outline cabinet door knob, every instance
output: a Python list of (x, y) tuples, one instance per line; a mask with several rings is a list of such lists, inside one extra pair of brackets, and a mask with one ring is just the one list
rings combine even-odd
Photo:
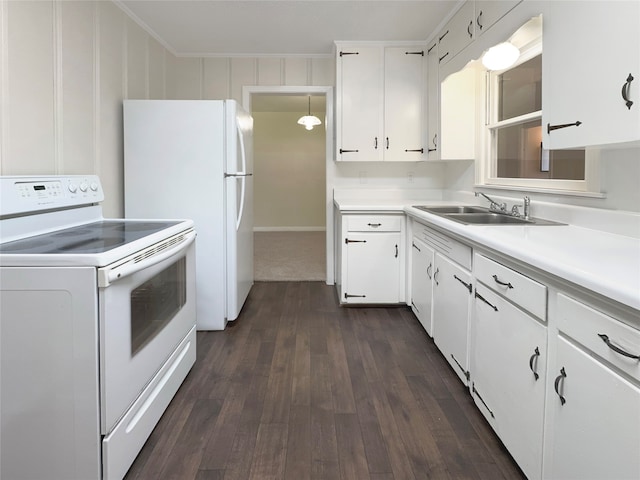
[(477, 24), (480, 30), (484, 29), (483, 28), (483, 26), (480, 21), (483, 14), (483, 11), (481, 10), (478, 15), (476, 21)]
[(631, 83), (634, 79), (634, 77), (630, 73), (626, 80), (626, 81), (622, 88), (622, 97), (624, 101), (625, 99), (625, 105), (630, 109), (634, 102), (629, 99), (629, 91), (631, 84)]
[(565, 398), (559, 391), (560, 382), (564, 380), (567, 376), (564, 367), (562, 367), (560, 371), (560, 375), (555, 379), (554, 385), (554, 389), (556, 393), (560, 399), (561, 405), (563, 405), (567, 402)]
[(536, 381), (539, 379), (539, 375), (536, 371), (537, 365), (537, 360), (540, 355), (539, 347), (535, 347), (534, 353), (530, 358), (529, 362), (529, 366), (533, 374)]

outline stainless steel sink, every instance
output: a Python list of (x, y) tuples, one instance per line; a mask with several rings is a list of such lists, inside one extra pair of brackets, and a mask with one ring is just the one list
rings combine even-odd
[(484, 207), (468, 206), (414, 206), (414, 208), (426, 211), (430, 213), (439, 214), (449, 214), (456, 213), (454, 214), (471, 213), (489, 213), (489, 209)]
[(488, 208), (476, 206), (435, 206), (415, 205), (414, 208), (460, 223), (471, 225), (564, 225), (564, 224), (548, 220), (537, 218), (532, 218), (526, 219), (506, 214), (492, 212)]
[(459, 214), (448, 214), (444, 215), (446, 218), (463, 223), (470, 224), (496, 225), (535, 224), (536, 222), (532, 220), (527, 220), (518, 217), (495, 213), (463, 213)]

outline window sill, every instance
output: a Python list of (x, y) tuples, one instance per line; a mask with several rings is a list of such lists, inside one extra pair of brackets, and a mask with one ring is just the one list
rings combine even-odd
[(602, 199), (607, 198), (605, 193), (599, 192), (577, 191), (534, 187), (530, 187), (507, 185), (483, 184), (475, 184), (473, 188), (480, 189), (498, 190), (519, 192), (543, 194), (558, 196), (571, 196), (575, 197), (598, 198)]

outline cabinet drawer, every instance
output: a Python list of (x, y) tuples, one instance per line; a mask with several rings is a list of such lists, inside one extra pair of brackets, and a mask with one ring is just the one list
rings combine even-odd
[(347, 218), (347, 230), (350, 232), (366, 232), (383, 231), (387, 232), (392, 231), (401, 231), (403, 216), (381, 215), (349, 215)]
[(476, 278), (490, 288), (542, 320), (546, 320), (546, 310), (547, 290), (546, 286), (512, 269), (479, 254), (475, 254), (474, 259), (474, 274)]
[(440, 232), (430, 228), (422, 224), (415, 222), (413, 225), (413, 232), (414, 236), (420, 239), (436, 250), (443, 254), (468, 270), (471, 270), (472, 248), (453, 239)]
[(557, 306), (558, 312), (558, 329), (602, 358), (634, 378), (640, 381), (640, 363), (638, 359), (640, 352), (640, 330), (635, 329), (605, 314), (562, 294), (559, 293)]

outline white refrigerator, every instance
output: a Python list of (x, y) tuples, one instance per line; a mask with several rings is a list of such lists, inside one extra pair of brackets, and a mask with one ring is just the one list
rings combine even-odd
[(196, 298), (198, 330), (223, 330), (228, 322), (237, 318), (253, 284), (253, 193), (252, 170), (253, 165), (252, 142), (253, 118), (233, 100), (124, 100), (124, 194), (125, 216), (133, 218), (188, 218), (194, 220), (196, 233)]

